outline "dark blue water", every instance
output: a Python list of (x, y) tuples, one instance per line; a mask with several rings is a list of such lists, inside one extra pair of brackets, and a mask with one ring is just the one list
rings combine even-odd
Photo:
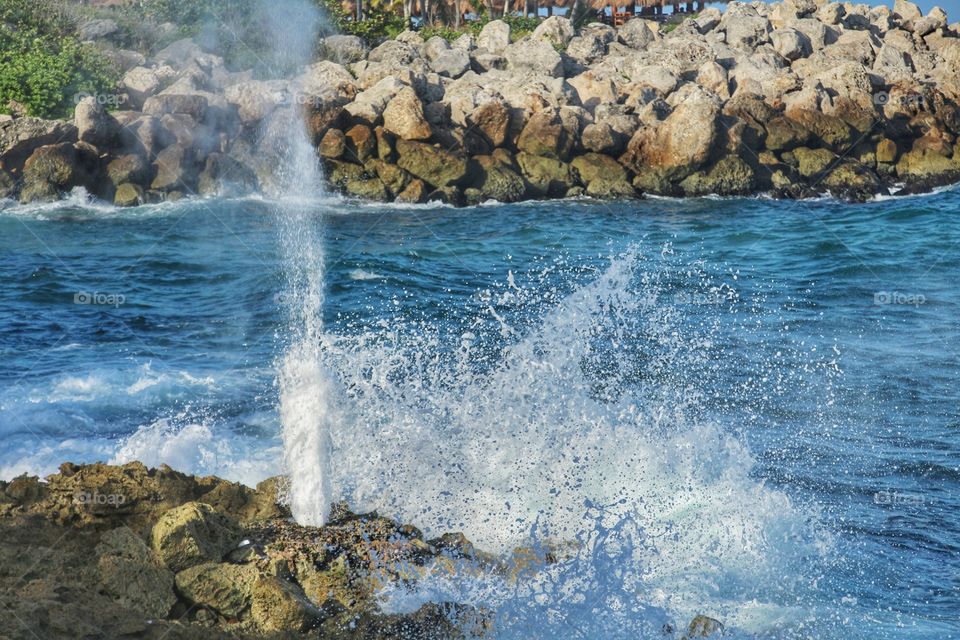
[[(508, 549), (541, 516), (556, 538), (618, 535), (616, 549), (575, 567), (578, 593), (610, 596), (596, 601), (549, 589), (537, 602), (518, 593), (503, 602), (505, 630), (543, 614), (542, 633), (578, 628), (581, 637), (629, 637), (664, 620), (682, 624), (694, 611), (713, 614), (752, 638), (960, 638), (960, 331), (960, 191), (859, 205), (733, 200), (538, 203), (465, 209), (365, 207), (333, 200), (313, 205), (325, 237), (325, 347), (343, 427), (333, 432), (332, 476), (342, 496), (436, 529), (459, 528), (488, 547)], [(0, 212), (0, 477), (53, 472), (61, 461), (144, 461), (251, 482), (283, 471), (276, 368), (285, 348), (287, 295), (275, 204), (247, 200), (190, 202), (124, 211), (74, 204)], [(627, 524), (646, 542), (623, 555)], [(490, 592), (458, 588), (457, 596), (491, 602)]]

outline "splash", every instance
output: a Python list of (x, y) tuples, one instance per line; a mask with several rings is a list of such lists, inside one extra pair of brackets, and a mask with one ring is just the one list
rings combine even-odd
[[(545, 278), (521, 285), (512, 273), (501, 292), (482, 292), (475, 301), (480, 313), (462, 330), (396, 316), (372, 328), (362, 320), (338, 333), (322, 333), (320, 358), (334, 373), (343, 397), (335, 405), (350, 408), (327, 425), (326, 460), (334, 461), (324, 482), (331, 499), (345, 500), (357, 511), (375, 510), (423, 528), (426, 536), (461, 530), (479, 547), (508, 556), (514, 548), (543, 543), (573, 543), (581, 551), (572, 559), (517, 587), (495, 586), (468, 594), (448, 584), (429, 593), (435, 600), (446, 588), (448, 599), (474, 602), (499, 610), (504, 637), (554, 637), (572, 624), (591, 630), (581, 637), (636, 637), (662, 627), (668, 610), (688, 619), (706, 607), (720, 619), (746, 625), (794, 615), (785, 604), (812, 588), (804, 565), (828, 543), (811, 523), (813, 514), (751, 476), (755, 462), (743, 442), (702, 410), (711, 370), (724, 357), (714, 338), (716, 327), (689, 325), (670, 281), (689, 277), (689, 271), (647, 270), (649, 262), (632, 252), (614, 258), (585, 285), (553, 287)], [(704, 299), (728, 301), (737, 297), (729, 283), (696, 282)]]
[[(330, 427), (337, 403), (321, 360), (320, 341), (323, 331), (323, 299), (324, 265), (323, 242), (316, 205), (322, 193), (322, 178), (316, 151), (309, 142), (305, 122), (296, 104), (275, 115), (273, 126), (282, 123), (282, 135), (274, 137), (273, 143), (280, 146), (276, 155), (284, 160), (275, 170), (270, 188), (277, 201), (276, 206), (288, 288), (282, 298), (288, 316), (287, 348), (279, 363), (280, 413), (286, 470), (291, 479), (289, 498), (293, 514), (302, 524), (324, 524), (329, 512), (333, 491), (329, 475), (330, 457)], [(319, 24), (319, 15), (315, 7), (301, 0), (284, 0), (264, 2), (265, 28), (271, 30), (278, 48), (275, 58), (308, 63)]]

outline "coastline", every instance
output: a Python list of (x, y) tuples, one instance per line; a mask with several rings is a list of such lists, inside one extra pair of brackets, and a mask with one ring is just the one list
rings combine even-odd
[[(914, 4), (898, 0), (895, 8), (789, 0), (776, 4), (731, 3), (725, 13), (709, 8), (666, 33), (658, 23), (635, 18), (618, 29), (592, 22), (577, 31), (565, 17), (548, 18), (530, 35), (513, 40), (508, 23), (492, 21), (475, 37), (465, 34), (452, 42), (407, 31), (371, 50), (356, 36), (327, 36), (322, 45), (323, 58), (288, 80), (255, 80), (251, 71), (228, 71), (223, 60), (188, 39), (175, 42), (149, 59), (133, 57), (113, 102), (90, 95), (79, 100), (73, 123), (21, 117), (0, 122), (1, 195), (29, 203), (55, 200), (79, 186), (104, 201), (126, 206), (196, 196), (276, 192), (290, 129), (302, 126), (321, 160), (328, 188), (364, 200), (404, 203), (443, 202), (454, 206), (584, 196), (599, 198), (768, 194), (777, 198), (813, 198), (825, 193), (849, 201), (865, 201), (878, 195), (919, 193), (960, 180), (960, 29), (939, 9), (924, 17)], [(107, 111), (104, 104), (122, 103), (124, 110)]]
[[(382, 613), (380, 599), (389, 588), (415, 589), (418, 582), (440, 573), (457, 582), (490, 574), (510, 586), (565, 558), (563, 546), (518, 548), (506, 559), (477, 550), (461, 533), (451, 532), (427, 541), (417, 527), (372, 514), (352, 514), (346, 505), (337, 504), (325, 527), (297, 526), (284, 503), (284, 479), (265, 479), (255, 489), (216, 478), (186, 475), (164, 466), (152, 470), (134, 461), (123, 466), (62, 464), (59, 472), (44, 479), (24, 476), (0, 484), (0, 556), (4, 570), (0, 576), (0, 603), (11, 615), (0, 622), (0, 636), (11, 638), (125, 637), (130, 638), (296, 638), (320, 635), (325, 638), (452, 638), (485, 637), (495, 631), (495, 612), (457, 602), (428, 602), (409, 613)], [(663, 638), (709, 637), (723, 630), (722, 623), (706, 616), (696, 616), (682, 631), (664, 627)]]

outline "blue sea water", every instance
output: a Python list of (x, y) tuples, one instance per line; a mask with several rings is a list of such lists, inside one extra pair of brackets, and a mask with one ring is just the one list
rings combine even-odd
[[(499, 552), (544, 540), (578, 549), (543, 577), (504, 588), (493, 576), (427, 581), (416, 593), (384, 593), (384, 609), (404, 609), (428, 599), (457, 598), (496, 609), (500, 637), (661, 638), (664, 623), (680, 627), (697, 612), (718, 617), (739, 638), (960, 638), (960, 330), (960, 190), (936, 194), (862, 204), (731, 199), (542, 202), (469, 208), (368, 206), (335, 199), (313, 201), (308, 220), (323, 237), (323, 363), (332, 388), (325, 390), (330, 459), (319, 467), (339, 499), (414, 523), (430, 534), (460, 529), (480, 546)], [(32, 208), (8, 206), (0, 214), (0, 478), (53, 472), (61, 461), (141, 461), (253, 483), (286, 470), (277, 377), (288, 343), (289, 310), (302, 302), (286, 285), (290, 238), (281, 228), (284, 205), (261, 199), (189, 201), (120, 211), (78, 200)]]

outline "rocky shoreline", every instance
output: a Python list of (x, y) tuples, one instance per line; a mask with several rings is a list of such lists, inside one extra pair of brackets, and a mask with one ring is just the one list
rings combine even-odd
[(57, 199), (76, 187), (119, 205), (270, 190), (289, 145), (289, 132), (304, 120), (331, 188), (361, 199), (415, 203), (437, 200), (457, 205), (586, 195), (598, 198), (630, 198), (649, 193), (676, 196), (769, 194), (796, 199), (827, 193), (854, 201), (880, 194), (921, 192), (960, 180), (960, 25), (949, 26), (942, 9), (923, 16), (914, 4), (898, 0), (894, 9), (819, 0), (787, 0), (777, 4), (732, 2), (724, 13), (709, 8), (666, 33), (658, 23), (634, 18), (618, 29), (593, 22), (576, 32), (566, 17), (549, 17), (531, 34), (513, 42), (507, 23), (490, 21), (476, 37), (465, 35), (452, 42), (407, 32), (370, 50), (355, 36), (330, 36), (321, 42), (321, 59), (290, 80), (255, 80), (250, 72), (227, 71), (222, 59), (189, 40), (177, 41), (148, 60), (132, 51), (116, 56), (127, 68), (118, 95), (81, 98), (72, 123), (22, 117), (0, 122), (0, 195), (26, 203)]
[[(493, 612), (454, 602), (427, 603), (411, 614), (381, 613), (379, 597), (386, 587), (414, 588), (420, 579), (437, 572), (465, 581), (481, 572), (494, 572), (508, 581), (556, 561), (550, 552), (519, 548), (506, 560), (478, 550), (459, 532), (426, 541), (420, 530), (374, 514), (352, 514), (345, 505), (336, 505), (327, 526), (306, 527), (295, 524), (283, 503), (283, 479), (272, 478), (253, 488), (215, 478), (181, 474), (165, 466), (152, 470), (136, 462), (121, 466), (64, 464), (44, 481), (26, 476), (0, 483), (0, 621), (0, 638), (107, 638), (182, 639), (205, 638), (368, 638), (445, 639), (490, 636), (493, 623)], [(722, 630), (722, 623), (698, 615), (682, 633), (665, 627), (663, 639), (709, 637)]]

